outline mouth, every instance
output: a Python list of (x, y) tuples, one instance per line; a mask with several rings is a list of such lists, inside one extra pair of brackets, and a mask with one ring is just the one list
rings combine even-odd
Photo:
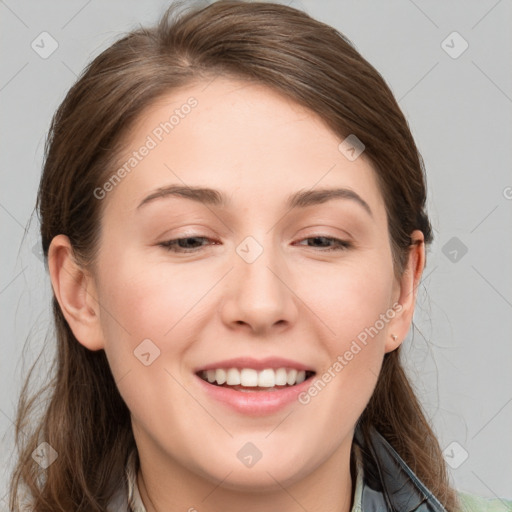
[(206, 400), (212, 403), (218, 404), (222, 407), (246, 416), (258, 417), (270, 415), (297, 404), (299, 395), (309, 388), (316, 373), (312, 367), (291, 359), (275, 356), (258, 359), (248, 356), (244, 356), (215, 362), (193, 369), (196, 381)]
[(239, 368), (232, 367), (228, 368), (215, 368), (196, 372), (197, 376), (207, 383), (213, 386), (227, 388), (235, 391), (248, 393), (269, 392), (274, 392), (289, 388), (295, 387), (312, 378), (317, 373), (313, 371), (287, 367), (273, 368), (266, 368), (259, 370), (252, 368)]

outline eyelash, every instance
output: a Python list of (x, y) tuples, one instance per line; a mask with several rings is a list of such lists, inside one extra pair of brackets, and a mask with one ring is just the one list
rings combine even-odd
[[(178, 242), (183, 240), (194, 239), (212, 240), (207, 237), (191, 235), (189, 236), (170, 240), (159, 243), (158, 245), (170, 252), (181, 253), (193, 253), (205, 246), (197, 248), (191, 249), (176, 248)], [(333, 237), (329, 237), (320, 235), (315, 235), (317, 236), (308, 237), (301, 240), (300, 241), (315, 239), (323, 239), (335, 242), (337, 245), (324, 249), (320, 249), (320, 252), (342, 251), (352, 248), (352, 243), (347, 241), (341, 240)]]

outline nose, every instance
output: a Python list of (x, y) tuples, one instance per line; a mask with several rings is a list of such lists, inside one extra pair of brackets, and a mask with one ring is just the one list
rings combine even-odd
[(257, 243), (252, 239), (247, 244), (241, 243), (233, 257), (233, 269), (228, 275), (228, 280), (225, 284), (224, 300), (222, 304), (221, 315), (223, 322), (231, 329), (244, 329), (256, 335), (268, 335), (277, 330), (282, 331), (294, 324), (298, 316), (297, 297), (293, 290), (293, 278), (278, 250), (271, 248), (269, 243), (264, 246)]

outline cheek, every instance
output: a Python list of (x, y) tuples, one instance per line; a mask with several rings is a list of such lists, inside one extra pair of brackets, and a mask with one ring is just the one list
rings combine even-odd
[[(109, 260), (105, 257), (99, 298), (102, 304), (102, 327), (105, 340), (105, 350), (112, 373), (122, 396), (134, 416), (142, 423), (155, 415), (151, 411), (161, 410), (163, 396), (173, 396), (182, 398), (167, 403), (165, 413), (168, 419), (178, 417), (183, 406), (183, 391), (177, 382), (182, 380), (181, 372), (176, 370), (184, 359), (184, 355), (194, 336), (193, 322), (198, 309), (196, 305), (211, 285), (210, 279), (202, 282), (195, 273), (185, 272), (179, 266), (147, 265), (125, 253), (122, 258)], [(173, 434), (168, 441), (179, 442), (179, 434)]]
[[(332, 266), (318, 266), (314, 272), (304, 270), (303, 275), (315, 275), (314, 280), (308, 279), (302, 279), (300, 295), (330, 333), (333, 346), (342, 350), (347, 340), (355, 339), (360, 333), (373, 326), (379, 319), (381, 314), (385, 314), (390, 306), (390, 300), (393, 281), (390, 273), (391, 263), (375, 257), (357, 261), (357, 258), (348, 259), (336, 268)], [(381, 321), (378, 325), (382, 331)]]
[[(142, 363), (136, 358), (142, 350), (150, 358), (166, 355), (158, 362), (162, 364), (173, 361), (172, 366), (179, 366), (187, 349), (201, 335), (198, 331), (205, 322), (219, 322), (217, 305), (228, 295), (229, 279), (219, 282), (226, 271), (226, 266), (214, 267), (202, 261), (173, 263), (165, 261), (149, 264), (137, 253), (115, 251), (111, 246), (101, 261), (99, 280), (99, 299), (102, 306), (102, 325), (105, 338), (105, 349), (115, 377), (118, 378), (134, 367), (138, 369)], [(378, 371), (384, 348), (383, 341), (386, 329), (379, 329), (378, 335), (373, 335), (375, 324), (388, 308), (392, 282), (390, 276), (391, 261), (370, 252), (363, 258), (349, 256), (336, 262), (308, 260), (287, 266), (284, 278), (292, 290), (286, 300), (294, 301), (300, 312), (294, 329), (305, 329), (311, 336), (311, 344), (315, 344), (325, 356), (326, 370), (342, 358), (343, 371), (337, 371), (335, 375), (352, 374), (354, 379), (367, 382), (365, 373)]]
[(98, 293), (101, 306), (101, 320), (106, 352), (113, 370), (121, 373), (132, 367), (140, 354), (149, 352), (152, 359), (172, 350), (171, 356), (176, 356), (183, 350), (186, 339), (177, 335), (187, 324), (188, 313), (200, 299), (207, 289), (193, 273), (183, 271), (178, 264), (173, 268), (161, 265), (148, 265), (126, 254), (117, 259), (112, 256), (103, 260)]
[[(213, 291), (212, 287), (227, 270), (223, 266), (214, 268), (203, 261), (173, 263), (162, 261), (150, 264), (130, 253), (118, 254), (111, 250), (107, 252), (101, 266), (99, 297), (103, 312), (102, 321), (106, 344), (111, 353), (118, 347), (134, 350), (144, 339), (151, 339), (162, 350), (180, 351), (186, 339), (185, 333), (193, 330), (193, 319), (219, 313), (211, 302), (226, 298), (222, 288), (228, 286), (229, 277)], [(314, 324), (330, 341), (330, 352), (337, 355), (345, 351), (347, 344), (373, 326), (388, 307), (392, 282), (390, 275), (391, 262), (377, 255), (368, 254), (367, 258), (348, 257), (340, 262), (311, 260), (288, 266), (284, 277), (293, 291), (286, 300), (294, 301), (305, 314), (300, 316), (310, 329)]]
[(341, 424), (346, 424), (349, 417), (354, 422), (362, 412), (374, 389), (385, 352), (385, 340), (389, 333), (388, 325), (395, 313), (390, 306), (390, 294), (393, 281), (389, 271), (390, 265), (383, 264), (383, 259), (376, 258), (367, 264), (360, 261), (343, 267), (338, 273), (315, 274), (315, 286), (308, 294), (308, 304), (323, 324), (325, 334), (320, 349), (326, 350), (328, 357), (324, 366), (318, 373), (312, 386), (304, 394), (301, 401), (304, 405), (311, 404), (320, 422), (330, 423), (335, 429)]

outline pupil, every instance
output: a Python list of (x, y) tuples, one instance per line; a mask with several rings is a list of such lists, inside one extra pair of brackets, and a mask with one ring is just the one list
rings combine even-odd
[(184, 243), (182, 245), (182, 248), (184, 244), (185, 246), (185, 248), (191, 248), (187, 245), (190, 243), (193, 244), (195, 239), (196, 240), (199, 238), (197, 237), (188, 237), (181, 240), (179, 241)]

